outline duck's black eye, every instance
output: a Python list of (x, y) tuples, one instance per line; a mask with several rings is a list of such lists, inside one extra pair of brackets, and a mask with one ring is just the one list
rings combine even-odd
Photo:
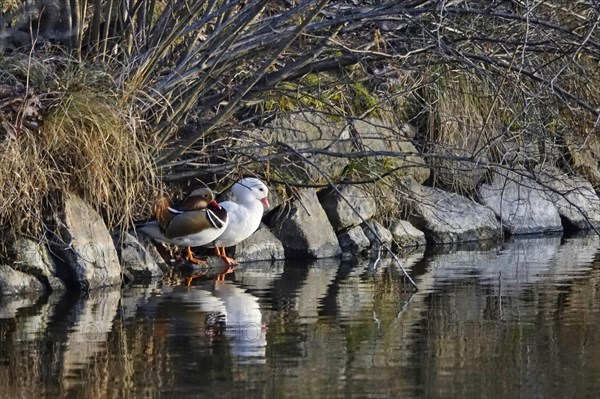
[(259, 191), (263, 192), (264, 190), (264, 188), (259, 188)]

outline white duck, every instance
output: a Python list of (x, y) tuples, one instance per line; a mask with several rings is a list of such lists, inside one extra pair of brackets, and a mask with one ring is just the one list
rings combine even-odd
[(155, 219), (138, 226), (136, 229), (156, 240), (187, 247), (187, 259), (194, 263), (206, 263), (194, 257), (189, 247), (203, 246), (211, 243), (225, 231), (229, 221), (228, 215), (225, 209), (215, 201), (212, 191), (207, 188), (201, 188), (193, 191), (179, 207), (175, 208), (170, 207), (167, 199), (161, 199), (155, 207)]
[(264, 211), (264, 207), (269, 207), (268, 194), (268, 188), (261, 180), (252, 177), (248, 177), (240, 180), (233, 185), (232, 190), (234, 201), (224, 201), (219, 204), (227, 211), (229, 222), (225, 230), (214, 242), (214, 246), (218, 256), (222, 257), (230, 266), (237, 265), (236, 261), (226, 255), (225, 247), (233, 246), (244, 240), (253, 234), (259, 227)]

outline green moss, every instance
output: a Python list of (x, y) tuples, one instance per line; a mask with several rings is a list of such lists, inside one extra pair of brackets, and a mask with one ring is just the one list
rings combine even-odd
[(369, 111), (373, 109), (379, 102), (377, 98), (369, 92), (367, 88), (360, 82), (356, 82), (350, 86), (353, 97), (353, 101), (352, 103), (354, 112), (359, 115)]

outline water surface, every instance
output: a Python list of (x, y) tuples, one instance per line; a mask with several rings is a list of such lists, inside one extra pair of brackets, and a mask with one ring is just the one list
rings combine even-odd
[(595, 397), (600, 390), (600, 240), (593, 236), (576, 238), (545, 237), (513, 240), (491, 248), (436, 249), (435, 253), (410, 255), (402, 260), (421, 290), (414, 292), (395, 263), (385, 258), (376, 266), (369, 260), (245, 264), (221, 282), (207, 276), (194, 280), (190, 287), (177, 274), (159, 281), (138, 283), (122, 289), (99, 290), (79, 296), (54, 293), (50, 296), (0, 299), (0, 397), (196, 397), (213, 396), (221, 398), (258, 397), (441, 397), (524, 397)]

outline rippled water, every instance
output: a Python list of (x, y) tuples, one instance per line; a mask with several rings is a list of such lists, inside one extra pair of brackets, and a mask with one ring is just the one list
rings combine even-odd
[(208, 276), (194, 280), (189, 288), (178, 276), (115, 290), (102, 290), (79, 296), (53, 294), (46, 298), (0, 298), (0, 397), (201, 397), (210, 395), (221, 398), (260, 397), (494, 397), (594, 397), (600, 390), (600, 241), (594, 236), (565, 239), (558, 237), (518, 239), (484, 250), (476, 248), (440, 249), (428, 255), (413, 255), (403, 260), (420, 288), (415, 294), (395, 265), (385, 258), (376, 268), (368, 260), (343, 263), (333, 260), (304, 263), (246, 264), (220, 282)]

